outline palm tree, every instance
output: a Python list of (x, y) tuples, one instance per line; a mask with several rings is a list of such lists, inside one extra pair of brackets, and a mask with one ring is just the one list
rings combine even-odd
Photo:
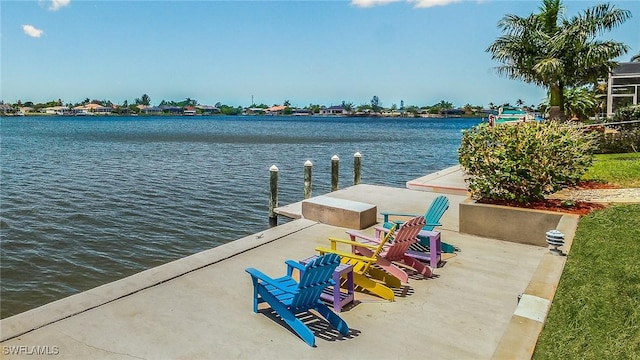
[(564, 100), (563, 96), (565, 87), (578, 87), (583, 85), (596, 83), (598, 78), (604, 77), (618, 64), (612, 60), (629, 50), (625, 44), (613, 41), (595, 39), (601, 34), (621, 24), (632, 16), (630, 11), (618, 9), (609, 4), (600, 4), (586, 10), (571, 19), (564, 18), (564, 7), (561, 0), (543, 0), (538, 14), (531, 14), (525, 18), (515, 15), (507, 15), (499, 21), (498, 26), (504, 34), (488, 47), (486, 51), (492, 53), (492, 60), (498, 60), (503, 64), (496, 68), (498, 74), (549, 88), (550, 98), (550, 118), (564, 118), (563, 114)]

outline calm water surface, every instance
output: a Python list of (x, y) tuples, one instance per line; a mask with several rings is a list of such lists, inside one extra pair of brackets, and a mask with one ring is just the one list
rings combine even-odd
[(280, 206), (301, 200), (303, 193), (303, 164), (307, 159), (313, 161), (313, 195), (328, 193), (330, 186), (330, 157), (336, 154), (341, 158), (340, 187), (351, 186), (353, 177), (353, 153), (362, 152), (362, 183), (403, 187), (406, 181), (455, 164), (462, 130), (479, 123), (480, 119), (377, 119), (273, 117), (182, 117), (132, 118), (105, 117), (77, 118), (54, 117), (40, 118), (1, 118), (1, 191), (0, 195), (1, 277), (1, 314), (3, 318), (185, 256), (211, 248), (267, 228), (269, 166), (279, 166)]

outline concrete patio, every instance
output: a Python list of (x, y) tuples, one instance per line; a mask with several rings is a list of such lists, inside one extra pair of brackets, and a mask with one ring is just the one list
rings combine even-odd
[[(408, 358), (420, 356), (447, 359), (529, 359), (549, 307), (566, 258), (550, 255), (546, 248), (458, 233), (458, 205), (468, 198), (464, 195), (448, 194), (451, 204), (442, 221), (442, 239), (462, 249), (434, 271), (437, 277), (429, 279), (413, 276), (409, 283), (396, 291), (396, 302), (388, 302), (367, 294), (356, 293), (356, 301), (339, 314), (350, 326), (351, 332), (346, 338), (330, 328), (324, 320), (311, 314), (305, 317), (316, 335), (316, 348), (310, 348), (268, 311), (258, 314), (252, 313), (252, 285), (245, 267), (254, 267), (273, 277), (284, 275), (286, 259), (302, 259), (313, 254), (316, 246), (326, 246), (330, 236), (345, 237), (345, 229), (304, 219), (299, 219), (232, 242), (140, 273), (46, 305), (0, 321), (3, 359), (34, 359), (50, 357), (34, 355), (34, 350), (56, 352), (59, 359), (230, 359), (294, 359), (339, 357), (347, 353), (362, 358), (383, 359)], [(375, 204), (380, 211), (424, 213), (428, 204), (440, 193), (369, 185), (358, 185), (332, 193), (327, 196)], [(568, 252), (577, 222), (577, 217), (567, 215), (559, 226), (566, 236)], [(293, 204), (279, 212), (293, 214), (300, 205)], [(517, 297), (525, 293), (520, 305)]]

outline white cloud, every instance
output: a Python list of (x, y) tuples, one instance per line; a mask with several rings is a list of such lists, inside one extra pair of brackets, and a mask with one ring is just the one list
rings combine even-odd
[(68, 6), (70, 4), (70, 0), (51, 0), (51, 5), (49, 6), (49, 10), (54, 11), (56, 11), (62, 7)]
[(400, 1), (402, 0), (351, 0), (351, 4), (357, 7), (361, 7), (365, 8), (370, 7), (385, 5), (391, 3)]
[(43, 30), (37, 29), (36, 27), (26, 24), (28, 25), (22, 25), (23, 30), (25, 33), (27, 35), (31, 37), (38, 38), (43, 34)]
[[(377, 6), (381, 6), (386, 5), (390, 3), (402, 1), (407, 3), (414, 4), (414, 8), (426, 8), (438, 6), (443, 6), (464, 1), (465, 0), (351, 0), (351, 5), (358, 7), (367, 8)], [(487, 0), (478, 0), (475, 2), (482, 3)]]
[(409, 2), (411, 2), (415, 3), (415, 7), (418, 8), (426, 8), (438, 6), (445, 6), (454, 3), (460, 2), (463, 0), (412, 0)]

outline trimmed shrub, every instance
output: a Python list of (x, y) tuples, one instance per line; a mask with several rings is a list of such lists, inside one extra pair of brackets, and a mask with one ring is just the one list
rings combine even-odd
[(506, 124), (491, 127), (486, 124), (481, 124), (463, 132), (461, 145), (458, 151), (459, 162), (469, 176), (468, 183), (473, 199), (505, 200), (528, 203), (538, 200), (567, 186), (575, 184), (592, 164), (594, 145), (593, 136), (570, 124), (551, 121), (541, 123), (533, 122)]
[(625, 121), (640, 120), (640, 105), (631, 105), (633, 106), (624, 107), (619, 109), (615, 112), (613, 117), (613, 121)]
[(597, 148), (595, 153), (602, 154), (608, 154), (623, 153), (636, 152), (640, 151), (640, 127), (636, 127), (635, 129), (620, 129), (613, 133), (598, 133), (597, 140)]

